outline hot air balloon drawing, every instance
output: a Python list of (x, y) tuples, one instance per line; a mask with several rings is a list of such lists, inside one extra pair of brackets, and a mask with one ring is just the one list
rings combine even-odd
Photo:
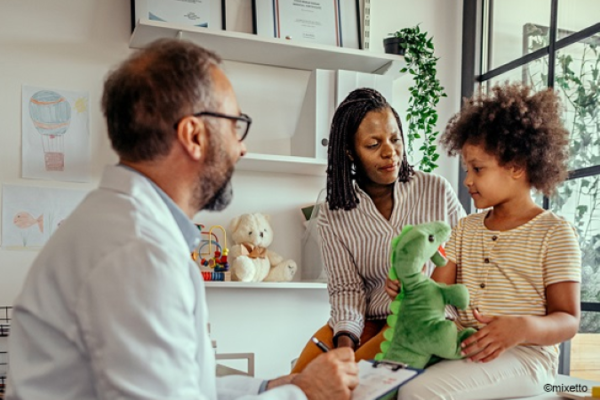
[(45, 167), (47, 171), (64, 171), (64, 136), (69, 127), (71, 119), (71, 106), (65, 97), (56, 92), (48, 90), (42, 90), (35, 93), (31, 98), (29, 102), (29, 113), (35, 127), (41, 136), (44, 153)]

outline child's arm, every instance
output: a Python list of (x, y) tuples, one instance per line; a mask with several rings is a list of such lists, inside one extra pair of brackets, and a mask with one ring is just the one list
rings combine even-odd
[(580, 286), (579, 282), (561, 282), (550, 285), (546, 288), (548, 310), (546, 316), (512, 316), (490, 317), (480, 315), (476, 309), (473, 313), (475, 318), (486, 326), (462, 342), (463, 355), (470, 355), (470, 361), (488, 362), (496, 358), (505, 351), (517, 345), (524, 343), (539, 345), (553, 345), (572, 338), (577, 332), (579, 326), (580, 312), (580, 302), (579, 298)]
[(456, 277), (457, 267), (455, 263), (449, 260), (444, 267), (437, 267), (433, 272), (431, 278), (435, 281), (439, 283), (444, 283), (448, 285), (456, 284)]
[(580, 284), (577, 282), (562, 282), (550, 285), (546, 289), (548, 315), (541, 317), (537, 317), (533, 316), (525, 317), (526, 342), (538, 345), (553, 345), (571, 339), (578, 331), (580, 319)]

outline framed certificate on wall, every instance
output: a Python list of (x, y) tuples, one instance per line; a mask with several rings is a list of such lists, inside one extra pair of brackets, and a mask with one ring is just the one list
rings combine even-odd
[(161, 21), (219, 30), (225, 30), (225, 0), (131, 0), (132, 32), (139, 19), (146, 19), (156, 21)]
[(340, 16), (340, 0), (253, 0), (254, 18), (254, 32), (261, 36), (281, 38), (293, 41), (309, 42), (337, 46), (343, 46)]

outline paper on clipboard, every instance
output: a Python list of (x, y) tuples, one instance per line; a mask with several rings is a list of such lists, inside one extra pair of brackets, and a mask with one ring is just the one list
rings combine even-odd
[(359, 386), (353, 391), (352, 400), (373, 400), (380, 399), (387, 394), (394, 391), (399, 387), (416, 376), (423, 371), (405, 368), (391, 368), (383, 363), (376, 366), (370, 361), (361, 360), (358, 364), (359, 368)]

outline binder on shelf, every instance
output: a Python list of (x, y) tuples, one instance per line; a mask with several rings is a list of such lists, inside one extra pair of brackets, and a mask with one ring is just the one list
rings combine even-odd
[(359, 12), (359, 28), (361, 43), (361, 48), (368, 51), (370, 48), (370, 30), (371, 8), (371, 0), (361, 0), (358, 2)]
[(336, 78), (335, 71), (331, 70), (316, 69), (311, 73), (305, 94), (297, 126), (294, 134), (291, 140), (291, 154), (295, 156), (315, 158), (321, 160), (327, 160), (327, 150), (328, 140), (331, 122), (335, 109), (335, 98)]
[(352, 91), (359, 88), (371, 88), (376, 90), (382, 94), (391, 105), (393, 101), (393, 78), (389, 76), (367, 73), (354, 71), (338, 70), (337, 72), (336, 85), (336, 108), (347, 96)]
[(405, 364), (389, 361), (368, 361), (362, 360), (358, 363), (359, 369), (359, 386), (353, 391), (352, 400), (382, 400), (395, 399), (398, 388), (419, 375), (423, 370), (412, 369)]
[(337, 107), (352, 90), (365, 87), (372, 88), (382, 93), (391, 105), (393, 92), (393, 78), (389, 76), (354, 71), (340, 70), (326, 70), (318, 69), (311, 72), (296, 129), (291, 141), (291, 155), (296, 156), (314, 158), (318, 160), (327, 160), (328, 141), (332, 119)]

